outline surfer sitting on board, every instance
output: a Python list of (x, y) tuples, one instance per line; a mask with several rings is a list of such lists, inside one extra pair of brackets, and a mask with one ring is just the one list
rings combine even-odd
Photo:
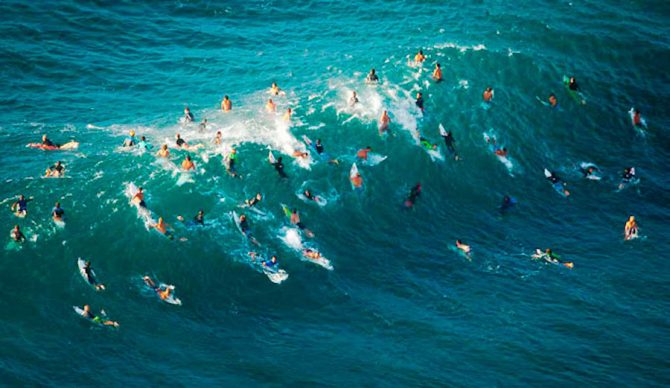
[(363, 179), (359, 172), (357, 170), (356, 173), (350, 177), (350, 179), (352, 186), (356, 189), (362, 188), (363, 183)]
[(156, 230), (170, 239), (174, 238), (173, 237), (170, 232), (167, 228), (168, 225), (165, 223), (162, 217), (159, 217), (159, 218), (156, 224), (150, 225), (150, 227), (156, 229)]
[(21, 231), (19, 225), (15, 225), (13, 229), (11, 230), (10, 235), (12, 239), (16, 242), (21, 242), (26, 240), (25, 236)]
[(149, 150), (153, 147), (150, 143), (148, 143), (145, 136), (141, 136), (141, 139), (139, 143), (137, 144), (140, 149)]
[(183, 117), (185, 122), (189, 123), (194, 121), (194, 115), (191, 113), (189, 108), (187, 107), (185, 107), (184, 111), (184, 115)]
[(635, 169), (632, 167), (628, 167), (624, 169), (622, 176), (621, 182), (619, 185), (619, 189), (623, 189), (624, 188), (626, 184), (631, 183), (631, 182), (635, 177)]
[(136, 143), (135, 132), (134, 130), (130, 130), (129, 133), (129, 137), (126, 138), (123, 143), (123, 147), (130, 147), (135, 145)]
[(500, 207), (500, 211), (504, 213), (507, 210), (511, 208), (516, 204), (516, 200), (515, 200), (506, 194), (503, 199), (502, 203)]
[(42, 145), (49, 147), (55, 147), (60, 148), (60, 145), (55, 144), (49, 139), (48, 138), (46, 134), (45, 133), (42, 137)]
[(266, 108), (267, 112), (271, 113), (276, 112), (276, 105), (271, 98), (270, 98), (266, 104)]
[(286, 122), (290, 122), (292, 115), (292, 109), (289, 107), (285, 113), (283, 117), (283, 120)]
[(633, 112), (632, 119), (632, 124), (635, 126), (641, 126), (643, 125), (640, 113), (641, 112), (637, 109), (636, 108)]
[(594, 175), (598, 170), (599, 169), (595, 166), (593, 165), (589, 165), (585, 168), (580, 168), (580, 170), (585, 178), (588, 178), (594, 176)]
[(64, 174), (64, 167), (61, 163), (61, 161), (57, 161), (56, 164), (55, 164), (48, 168), (45, 172), (45, 177), (62, 177)]
[(64, 211), (60, 206), (60, 202), (55, 202), (55, 206), (52, 210), (52, 216), (54, 221), (62, 221), (65, 212)]
[(273, 82), (271, 86), (270, 93), (273, 95), (278, 95), (283, 92), (282, 91), (278, 86), (276, 82)]
[(157, 153), (157, 157), (164, 158), (168, 158), (170, 154), (167, 144), (163, 144)]
[(232, 108), (232, 103), (228, 96), (226, 95), (225, 95), (221, 103), (221, 107), (222, 111), (227, 112), (231, 110)]
[(24, 195), (20, 195), (17, 201), (12, 204), (11, 209), (13, 211), (14, 211), (16, 216), (21, 217), (25, 217), (27, 214), (27, 202), (31, 201), (34, 198), (25, 199)]
[(578, 85), (575, 77), (570, 77), (569, 80), (568, 84), (568, 88), (572, 91), (579, 91), (579, 85)]
[(638, 236), (638, 226), (635, 220), (635, 216), (630, 216), (627, 222), (626, 222), (624, 230), (625, 240), (629, 240)]
[(417, 54), (415, 55), (414, 60), (415, 64), (420, 64), (425, 61), (426, 57), (423, 53), (422, 50), (419, 50)]
[(310, 238), (314, 236), (313, 232), (306, 228), (304, 224), (304, 223), (301, 222), (299, 214), (296, 208), (295, 208), (290, 212), (289, 216), (291, 224), (295, 225), (300, 229), (304, 231), (306, 235)]
[(556, 108), (558, 105), (557, 99), (555, 95), (553, 93), (549, 95), (548, 99), (549, 103), (552, 108)]

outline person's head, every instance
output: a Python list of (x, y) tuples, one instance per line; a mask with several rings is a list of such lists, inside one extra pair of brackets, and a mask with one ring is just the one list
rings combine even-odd
[(492, 90), (492, 86), (491, 88), (490, 86), (486, 88), (486, 92), (490, 93)]
[(504, 147), (503, 146), (502, 151), (506, 153), (507, 151), (506, 147)]
[(191, 159), (190, 155), (186, 155), (185, 159), (188, 161), (191, 161)]
[(287, 109), (287, 113), (290, 113), (288, 114), (292, 113), (292, 109), (290, 107)]
[(553, 93), (549, 95), (549, 100), (556, 100), (556, 97)]
[(596, 169), (592, 166), (587, 169), (587, 170), (589, 173), (593, 173), (595, 170)]
[(189, 107), (185, 107), (184, 112), (186, 113), (190, 113), (190, 111)]
[(143, 187), (139, 187), (138, 190), (139, 193), (142, 193), (143, 191)]
[(297, 214), (298, 210), (297, 212), (297, 208), (293, 208), (292, 211), (293, 214)]
[(510, 197), (506, 195), (505, 195), (503, 199), (503, 202), (507, 203), (511, 201)]
[(157, 222), (159, 225), (164, 223), (164, 221), (162, 217), (159, 217), (158, 220), (158, 222)]
[(629, 218), (629, 221), (634, 222), (635, 221), (635, 217), (631, 215)]
[(304, 191), (304, 195), (306, 196), (310, 196), (311, 194), (309, 190), (310, 189), (305, 189)]
[(262, 199), (262, 197), (261, 193), (257, 193), (256, 196), (257, 199), (260, 200)]
[(637, 109), (635, 109), (634, 112), (636, 115), (639, 115), (640, 113), (641, 112)]
[(161, 147), (162, 150), (167, 150), (168, 146), (167, 148), (167, 144), (163, 144)]
[(447, 130), (447, 135), (450, 136), (452, 135), (452, 131), (450, 129), (448, 132)]
[(576, 78), (574, 77), (570, 77), (569, 81), (570, 83), (574, 83), (576, 82)]
[(624, 170), (625, 173), (630, 173), (631, 169), (630, 167), (626, 167)]
[(321, 139), (317, 139), (316, 142), (317, 144), (321, 144)]
[(355, 98), (357, 95), (356, 91), (353, 91), (352, 94)]
[(135, 136), (135, 132), (134, 130), (130, 130), (129, 134), (130, 134), (131, 137), (134, 137)]
[(440, 63), (436, 63), (436, 68), (440, 69), (439, 68), (441, 67)]
[(43, 141), (47, 139), (47, 135), (45, 134), (43, 134), (42, 139)]
[(418, 99), (422, 98), (422, 93), (420, 92), (418, 92), (416, 96), (417, 100)]
[(25, 198), (23, 194), (22, 193), (19, 197), (19, 200), (24, 200)]
[(372, 146), (371, 148), (368, 144), (368, 146), (366, 146), (366, 148), (368, 151), (372, 151)]
[(226, 101), (230, 99), (229, 98), (228, 95), (225, 95), (224, 97), (224, 101), (225, 99)]
[(274, 104), (272, 99), (271, 98), (268, 100), (268, 104), (270, 105), (273, 105)]
[(204, 216), (204, 212), (202, 209), (198, 211), (198, 215), (200, 216)]
[(375, 74), (375, 70), (373, 67), (370, 71), (370, 74), (374, 75)]
[(222, 135), (221, 131), (217, 131), (216, 135), (217, 137), (221, 137)]
[(271, 258), (271, 262), (274, 263), (278, 262), (277, 261), (277, 258), (274, 254)]
[(60, 166), (61, 165), (61, 161), (57, 161), (56, 164), (56, 166)]
[(59, 208), (60, 206), (60, 202), (56, 202), (55, 205), (56, 208)]
[(419, 50), (418, 53), (419, 55), (423, 55), (423, 54), (422, 50)]
[(281, 157), (278, 157), (277, 161), (281, 163), (283, 161), (283, 157), (279, 156)]
[(462, 244), (461, 240), (457, 239), (456, 242), (457, 245), (461, 245)]
[(19, 231), (20, 229), (19, 225), (17, 224), (16, 224), (13, 229), (15, 230), (13, 231)]
[(206, 124), (208, 121), (205, 117), (203, 120), (203, 124)]
[(384, 116), (388, 115), (387, 114), (387, 110), (384, 110), (383, 113)]
[(272, 88), (277, 88), (277, 86), (276, 82), (272, 82)]
[(246, 215), (241, 215), (240, 217), (240, 221), (245, 221), (246, 219)]
[(88, 305), (84, 305), (83, 311), (84, 310), (86, 312), (90, 312), (90, 306)]
[(180, 139), (180, 133), (176, 133), (175, 137), (177, 138), (175, 139)]
[(547, 248), (545, 251), (546, 254), (551, 254), (552, 252), (550, 248)]
[(418, 182), (415, 187), (416, 187), (416, 188), (419, 192), (421, 189), (421, 184), (422, 183)]
[(236, 152), (237, 152), (235, 148), (232, 148), (231, 151), (232, 154), (236, 154)]

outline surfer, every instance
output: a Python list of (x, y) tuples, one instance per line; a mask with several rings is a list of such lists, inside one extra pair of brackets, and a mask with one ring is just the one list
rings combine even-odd
[(552, 108), (556, 108), (558, 105), (557, 99), (555, 95), (553, 93), (549, 95), (548, 99), (549, 103)]
[(222, 135), (221, 131), (217, 131), (217, 132), (213, 141), (215, 145), (221, 145), (222, 143)]
[(276, 112), (276, 105), (271, 98), (270, 98), (266, 104), (266, 110), (271, 113)]
[(453, 138), (452, 131), (450, 130), (441, 134), (445, 142), (445, 144), (450, 153), (453, 155), (456, 160), (459, 159), (459, 158), (456, 152), (455, 145), (455, 139)]
[(372, 68), (366, 78), (365, 82), (369, 84), (377, 83), (379, 80), (379, 79), (374, 68)]
[(356, 157), (363, 160), (367, 160), (368, 156), (368, 153), (372, 151), (372, 149), (370, 146), (366, 146), (366, 147), (357, 151)]
[(60, 148), (60, 145), (56, 144), (55, 144), (49, 139), (48, 138), (46, 134), (45, 133), (42, 137), (42, 145), (48, 147), (53, 147)]
[(561, 193), (566, 196), (570, 195), (569, 191), (564, 187), (566, 183), (562, 182), (561, 178), (554, 172), (553, 171), (549, 172), (545, 169), (545, 175), (547, 179), (551, 182), (555, 189)]
[(124, 140), (123, 145), (125, 147), (130, 147), (135, 145), (136, 144), (135, 131), (131, 129), (129, 132), (129, 137), (128, 137)]
[(157, 157), (164, 158), (168, 158), (170, 154), (167, 144), (163, 144), (157, 153)]
[(227, 155), (225, 160), (226, 166), (226, 171), (232, 176), (237, 178), (237, 174), (235, 169), (235, 165), (237, 158), (237, 152), (235, 148), (232, 148), (230, 153)]
[(305, 189), (303, 192), (303, 194), (307, 199), (318, 203), (321, 199), (320, 197), (313, 194), (309, 189)]
[(362, 188), (363, 183), (363, 179), (359, 172), (357, 170), (354, 175), (350, 176), (350, 180), (353, 187), (356, 189)]
[(260, 244), (253, 236), (249, 228), (248, 221), (246, 215), (242, 214), (239, 218), (239, 227), (242, 232), (252, 243), (256, 245), (260, 245)]
[(82, 269), (83, 273), (85, 276), (88, 283), (92, 285), (97, 289), (95, 290), (105, 290), (105, 288), (104, 284), (98, 283), (93, 274), (90, 261), (87, 260), (84, 265)]
[(517, 203), (516, 200), (507, 195), (506, 194), (503, 198), (501, 206), (499, 208), (501, 213), (503, 213), (508, 210), (510, 209)]
[(483, 93), (483, 98), (484, 102), (491, 102), (493, 98), (494, 92), (492, 88), (493, 87), (487, 87)]
[(460, 250), (465, 254), (469, 256), (469, 255), (471, 251), (471, 247), (460, 240), (456, 240), (455, 247)]
[(384, 110), (379, 120), (379, 134), (382, 135), (389, 129), (389, 125), (391, 121), (389, 116), (387, 110)]
[(20, 195), (17, 201), (12, 204), (11, 206), (11, 210), (14, 211), (16, 216), (19, 217), (25, 217), (27, 214), (27, 202), (31, 201), (34, 198), (25, 199), (24, 195)]
[(111, 320), (105, 319), (100, 316), (93, 314), (89, 305), (84, 305), (84, 307), (80, 314), (84, 317), (98, 324), (109, 326), (119, 327), (119, 323)]
[(199, 130), (200, 132), (204, 132), (207, 128), (208, 122), (206, 118), (204, 118), (202, 122), (199, 125)]
[(288, 178), (288, 177), (284, 171), (284, 166), (282, 161), (284, 157), (278, 157), (276, 161), (273, 163), (271, 163), (279, 175), (280, 177), (284, 178)]
[(142, 207), (146, 208), (146, 204), (144, 200), (144, 192), (142, 187), (139, 187), (137, 193), (132, 197), (131, 202), (131, 203), (136, 204), (141, 207)]
[(356, 91), (354, 91), (353, 90), (352, 95), (349, 100), (349, 105), (353, 107), (355, 104), (359, 102)]
[(193, 115), (188, 107), (185, 107), (184, 111), (184, 115), (183, 118), (186, 123), (189, 123), (194, 121), (194, 115)]
[(193, 161), (191, 159), (190, 155), (186, 155), (185, 159), (182, 162), (181, 166), (184, 171), (186, 171), (195, 170), (195, 166)]
[(426, 57), (423, 53), (422, 50), (419, 50), (417, 54), (415, 55), (414, 60), (415, 64), (420, 64), (425, 61)]
[(283, 120), (286, 122), (290, 122), (292, 115), (292, 109), (289, 107), (285, 113), (283, 117)]
[(300, 158), (305, 159), (309, 157), (309, 153), (305, 151), (295, 150), (294, 151), (292, 154), (292, 157), (296, 158)]
[(622, 176), (621, 182), (619, 185), (619, 189), (623, 189), (624, 188), (626, 184), (630, 183), (634, 180), (635, 176), (635, 171), (634, 167), (628, 167), (624, 169)]
[(271, 270), (274, 270), (278, 265), (277, 257), (274, 254), (269, 260), (265, 260), (261, 262), (262, 266), (267, 268)]
[(147, 150), (152, 150), (150, 149), (154, 147), (149, 143), (148, 143), (145, 137), (146, 136), (141, 136), (141, 138), (140, 143), (139, 141), (137, 145), (140, 149)]
[(638, 234), (638, 226), (635, 220), (635, 216), (630, 216), (628, 220), (625, 225), (624, 232), (625, 240), (629, 240), (633, 238), (636, 238)]
[(423, 137), (420, 137), (419, 142), (420, 140), (420, 145), (426, 149), (427, 150), (433, 150), (437, 149), (437, 144), (433, 144)]
[(159, 217), (159, 218), (156, 224), (154, 224), (150, 225), (150, 227), (155, 229), (162, 234), (171, 239), (172, 239), (172, 234), (168, 231), (167, 226), (168, 226), (164, 221), (162, 217)]
[(435, 82), (440, 82), (443, 80), (442, 77), (442, 72), (441, 67), (439, 63), (436, 63), (435, 68), (432, 74), (432, 78), (433, 78)]
[(54, 221), (62, 221), (62, 219), (65, 213), (63, 209), (60, 206), (60, 202), (56, 202), (51, 214)]
[(182, 139), (179, 132), (175, 136), (176, 140), (175, 142), (177, 147), (188, 147), (188, 145), (185, 140)]
[(506, 147), (501, 147), (503, 148), (497, 148), (495, 151), (495, 155), (499, 156), (500, 157), (506, 157), (508, 153)]
[(156, 292), (161, 300), (166, 300), (171, 297), (172, 287), (162, 287), (156, 286), (156, 285), (152, 279), (148, 276), (144, 276), (143, 279), (146, 285)]
[(304, 224), (305, 223), (302, 223), (298, 212), (296, 208), (294, 208), (294, 209), (290, 211), (290, 223), (297, 226), (299, 229), (303, 230), (306, 234), (310, 238), (314, 236), (313, 232), (306, 228)]
[(424, 112), (424, 100), (422, 94), (423, 93), (418, 92), (416, 96), (415, 105), (422, 111), (420, 112)]
[(635, 126), (641, 126), (643, 125), (641, 115), (639, 110), (638, 109), (634, 109), (632, 117), (632, 124)]
[(276, 83), (277, 82), (273, 82), (271, 86), (270, 93), (276, 96), (280, 94), (282, 92), (281, 90)]
[(256, 196), (255, 196), (250, 199), (246, 199), (245, 201), (245, 205), (249, 206), (247, 207), (252, 207), (259, 203), (262, 199), (262, 197), (261, 193), (257, 193)]
[(221, 109), (225, 112), (227, 112), (231, 110), (232, 108), (232, 103), (228, 96), (226, 95), (225, 95), (221, 103)]
[[(193, 222), (193, 224), (200, 225), (204, 225), (204, 212), (203, 210), (199, 210), (195, 217), (194, 215)], [(182, 222), (184, 222), (184, 217), (182, 216), (177, 216), (177, 219)]]
[(61, 163), (61, 161), (57, 161), (55, 164), (48, 168), (47, 169), (45, 173), (45, 177), (62, 177), (64, 174), (64, 167)]
[(568, 86), (569, 90), (574, 91), (579, 91), (579, 85), (578, 85), (575, 77), (570, 77), (569, 79)]
[(320, 252), (317, 251), (310, 248), (306, 248), (302, 250), (302, 252), (303, 256), (309, 259), (313, 260), (317, 260), (322, 258), (323, 257)]
[(26, 240), (26, 239), (25, 235), (21, 232), (19, 225), (15, 225), (13, 229), (11, 230), (10, 235), (12, 239), (16, 242), (22, 242)]
[(598, 168), (594, 165), (588, 165), (584, 167), (580, 167), (580, 170), (585, 178), (589, 179), (593, 179), (590, 177), (594, 177), (596, 172), (598, 172)]
[(421, 185), (422, 184), (418, 183), (413, 187), (412, 187), (408, 196), (405, 202), (405, 206), (408, 207), (412, 207), (421, 193)]
[(573, 268), (575, 265), (571, 262), (563, 262), (561, 258), (557, 254), (553, 253), (551, 249), (547, 248), (544, 253), (539, 249), (536, 250), (536, 254), (531, 257), (538, 259), (543, 259), (548, 262), (555, 264), (559, 264), (564, 266), (568, 268)]

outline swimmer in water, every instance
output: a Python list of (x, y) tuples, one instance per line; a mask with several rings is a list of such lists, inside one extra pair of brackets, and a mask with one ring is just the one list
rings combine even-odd
[(516, 204), (516, 200), (507, 195), (506, 194), (503, 198), (501, 206), (499, 208), (501, 213), (503, 213), (510, 209)]
[(435, 82), (440, 82), (443, 80), (442, 76), (442, 72), (441, 67), (439, 63), (436, 63), (435, 69), (434, 70), (432, 74), (432, 77)]
[(81, 316), (90, 320), (97, 324), (107, 326), (120, 327), (119, 323), (114, 321), (109, 320), (97, 315), (93, 314), (89, 305), (85, 305), (81, 313), (80, 312)]
[(281, 90), (278, 86), (274, 81), (271, 86), (270, 92), (271, 94), (276, 96), (283, 92)]
[(283, 120), (286, 122), (290, 122), (292, 116), (292, 112), (293, 113), (291, 108), (288, 108), (283, 117)]
[(558, 106), (558, 102), (556, 97), (553, 93), (549, 95), (548, 99), (549, 103), (552, 108), (556, 108)]
[(54, 221), (62, 221), (65, 213), (63, 209), (61, 208), (60, 203), (61, 202), (56, 202), (51, 214)]
[[(193, 225), (204, 225), (204, 214), (205, 214), (203, 210), (199, 210), (195, 217), (194, 215), (193, 221)], [(177, 216), (177, 219), (182, 222), (185, 220), (183, 216)]]
[(357, 151), (356, 157), (362, 160), (366, 160), (368, 159), (368, 155), (372, 150), (373, 149), (369, 146), (366, 147)]
[(202, 132), (206, 131), (208, 123), (207, 119), (205, 117), (202, 122), (199, 125), (199, 131)]
[(221, 107), (222, 111), (227, 112), (231, 110), (232, 108), (232, 103), (228, 96), (226, 95), (225, 95), (221, 103)]
[(149, 276), (144, 276), (143, 279), (146, 285), (155, 291), (161, 300), (166, 300), (171, 297), (172, 287), (158, 287), (154, 282)]
[(424, 62), (426, 58), (427, 57), (423, 54), (422, 50), (419, 50), (417, 54), (415, 55), (414, 60), (415, 64), (420, 64)]
[(638, 235), (638, 226), (637, 224), (634, 216), (630, 216), (628, 220), (625, 225), (624, 232), (625, 240), (629, 240), (637, 237)]
[(352, 107), (359, 102), (356, 91), (354, 91), (353, 90), (352, 95), (349, 100), (349, 105)]
[(276, 105), (271, 98), (270, 98), (266, 104), (266, 108), (267, 112), (272, 113), (276, 112)]
[(186, 123), (189, 123), (194, 121), (194, 115), (193, 115), (188, 107), (185, 107), (184, 111), (184, 115), (183, 118)]
[(252, 207), (259, 203), (262, 199), (262, 197), (261, 193), (257, 193), (256, 196), (255, 196), (250, 199), (246, 199), (245, 201), (245, 205), (249, 206), (247, 207)]
[(379, 134), (382, 135), (389, 130), (389, 125), (391, 121), (391, 120), (388, 114), (387, 110), (384, 110), (379, 120), (379, 125), (378, 123), (379, 130)]
[(179, 133), (178, 132), (175, 136), (176, 140), (175, 139), (176, 146), (181, 148), (184, 147), (188, 147), (188, 145), (185, 140), (182, 139)]
[(415, 104), (421, 111), (422, 112), (424, 112), (424, 100), (422, 95), (423, 94), (419, 92), (418, 94), (417, 92)]
[(239, 219), (239, 227), (242, 232), (252, 243), (256, 245), (260, 245), (259, 243), (251, 233), (246, 215), (242, 214)]
[(457, 249), (461, 250), (462, 252), (468, 256), (470, 255), (471, 251), (471, 247), (460, 240), (456, 240), (456, 241), (455, 245)]
[(169, 158), (170, 154), (167, 144), (163, 144), (157, 153), (157, 157), (164, 158)]
[(379, 81), (379, 79), (374, 68), (370, 70), (370, 71), (366, 78), (365, 82), (369, 84), (378, 83)]
[(17, 201), (15, 202), (11, 205), (11, 209), (17, 217), (25, 217), (27, 214), (27, 204), (28, 202), (33, 200), (32, 196), (31, 198), (26, 199), (24, 195), (20, 195)]
[(56, 164), (55, 164), (48, 168), (45, 172), (45, 177), (61, 177), (64, 175), (65, 169), (63, 165), (62, 165), (60, 161), (57, 161)]
[(11, 230), (10, 235), (13, 241), (18, 242), (22, 242), (26, 240), (26, 239), (25, 235), (21, 232), (19, 225), (15, 225), (13, 229)]
[(124, 140), (123, 145), (125, 147), (130, 147), (135, 145), (136, 143), (135, 132), (134, 130), (130, 130), (129, 133), (129, 137)]
[(215, 138), (213, 141), (215, 145), (221, 145), (222, 143), (222, 135), (221, 131), (217, 131)]
[(421, 192), (421, 185), (422, 184), (418, 183), (410, 190), (410, 192), (405, 202), (405, 207), (413, 207), (418, 197), (420, 196)]
[(138, 191), (131, 199), (131, 203), (135, 204), (141, 207), (146, 208), (146, 204), (144, 200), (144, 192), (142, 187), (138, 187)]
[(181, 166), (184, 171), (196, 170), (195, 169), (195, 165), (191, 159), (190, 155), (186, 155), (185, 159), (182, 162)]
[(147, 141), (145, 136), (141, 136), (141, 140), (140, 141), (137, 145), (140, 149), (145, 150), (151, 150), (152, 147), (153, 149), (153, 146)]
[(484, 102), (491, 102), (493, 98), (494, 92), (492, 88), (491, 87), (487, 87), (485, 91), (483, 93), (483, 98)]
[(228, 174), (234, 177), (237, 177), (235, 166), (237, 159), (237, 152), (235, 148), (232, 148), (230, 153), (226, 156), (225, 161), (226, 170)]

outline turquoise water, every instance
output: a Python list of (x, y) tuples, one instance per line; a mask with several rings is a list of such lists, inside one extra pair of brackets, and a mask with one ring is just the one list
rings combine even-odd
[[(668, 228), (669, 210), (668, 139), (668, 2), (587, 2), (343, 2), (168, 2), (105, 4), (0, 2), (1, 101), (0, 148), (4, 170), (0, 199), (7, 210), (18, 194), (33, 196), (27, 219), (16, 219), (8, 209), (0, 218), (7, 232), (17, 222), (30, 240), (17, 247), (5, 240), (0, 261), (0, 380), (5, 384), (110, 384), (172, 383), (194, 385), (561, 385), (667, 385), (670, 381)], [(157, 162), (152, 153), (128, 152), (118, 148), (131, 128), (154, 144), (172, 143), (175, 133), (206, 147), (191, 154), (198, 168), (190, 179)], [(332, 271), (301, 259), (298, 240), (281, 213), (281, 203), (297, 208), (315, 238), (302, 241), (322, 252), (334, 266)], [(177, 238), (171, 241), (146, 227), (124, 194), (129, 182), (145, 187), (148, 208), (171, 225)], [(347, 176), (357, 150), (367, 145), (388, 158), (377, 166), (359, 166), (366, 185), (363, 193), (352, 192)], [(446, 153), (438, 124), (453, 131), (461, 161), (433, 159), (416, 144), (415, 129)], [(289, 154), (302, 146), (301, 135), (322, 139), (328, 153), (341, 164), (294, 162)], [(272, 282), (246, 253), (276, 254), (289, 277), (279, 285)], [(145, 274), (175, 286), (182, 307), (162, 303), (141, 283)], [(94, 326), (74, 314), (71, 306), (87, 304), (120, 323), (118, 330)], [(107, 290), (96, 293), (77, 273), (76, 257), (88, 257)], [(77, 151), (42, 151), (24, 147), (45, 133), (56, 142), (80, 141)], [(509, 151), (511, 171), (491, 154), (482, 136), (492, 128)], [(549, 247), (574, 264), (573, 270), (531, 260), (534, 249)], [(246, 213), (261, 248), (249, 244), (236, 229), (230, 212)], [(588, 102), (583, 107), (570, 98), (561, 82), (562, 75), (576, 75)], [(569, 198), (559, 197), (542, 174), (546, 166), (568, 182)], [(238, 147), (240, 180), (227, 175), (221, 161), (232, 145)], [(204, 131), (178, 123), (185, 105), (211, 125)], [(630, 214), (639, 219), (641, 240), (622, 242), (623, 225)], [(270, 83), (277, 82), (287, 95), (277, 97), (278, 115), (264, 112)], [(287, 180), (280, 179), (266, 160), (268, 149), (285, 158)], [(329, 200), (325, 207), (301, 201), (295, 194), (307, 186)], [(578, 170), (580, 162), (597, 163), (604, 178), (600, 181), (584, 180)], [(376, 121), (383, 109), (389, 110), (394, 136), (379, 138)], [(65, 179), (44, 179), (39, 176), (58, 159), (67, 166)], [(413, 210), (402, 209), (403, 198), (418, 181), (424, 189)], [(617, 190), (622, 169), (635, 165), (639, 183)], [(207, 214), (205, 227), (185, 227), (175, 217), (192, 217), (201, 208)], [(65, 228), (55, 227), (48, 214), (57, 200), (66, 211)], [(627, 110), (637, 106), (649, 124), (647, 130), (633, 129)], [(237, 206), (257, 192), (265, 194), (258, 214)], [(458, 238), (474, 247), (470, 260), (450, 249)], [(491, 109), (481, 108), (481, 92), (489, 85), (496, 90)], [(504, 194), (517, 198), (519, 204), (502, 216), (498, 209)], [(372, 66), (380, 73), (381, 85), (368, 87), (362, 80)], [(406, 64), (419, 48), (429, 57), (422, 69)], [(435, 85), (429, 75), (435, 62), (441, 62), (445, 81)], [(425, 116), (416, 111), (412, 97), (420, 90), (426, 99)], [(561, 109), (553, 110), (537, 102), (555, 92)], [(296, 112), (289, 127), (279, 118), (289, 105)], [(233, 112), (218, 110), (224, 94), (233, 100)], [(361, 102), (354, 110), (346, 104), (355, 89)], [(187, 152), (171, 149), (173, 162), (180, 164)], [(215, 148), (210, 141), (220, 129), (224, 145)]]

